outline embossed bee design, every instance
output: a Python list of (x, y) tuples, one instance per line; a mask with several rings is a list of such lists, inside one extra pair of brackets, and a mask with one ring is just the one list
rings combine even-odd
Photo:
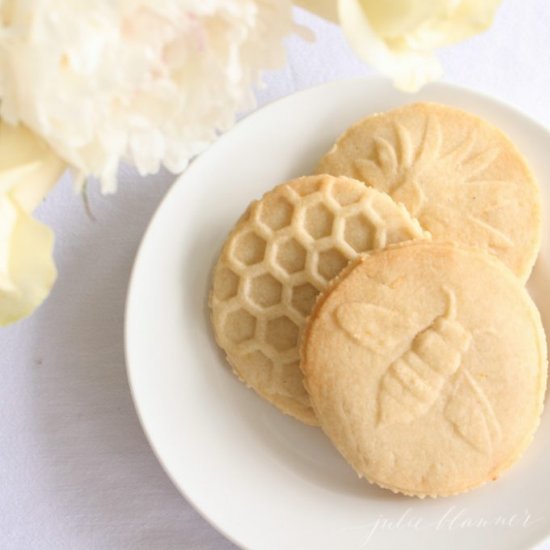
[[(415, 335), (408, 350), (390, 364), (380, 381), (378, 392), (378, 427), (386, 426), (397, 423), (408, 423), (426, 414), (438, 399), (444, 387), (452, 383), (452, 389), (443, 411), (445, 419), (452, 424), (458, 436), (475, 449), (484, 453), (490, 452), (495, 441), (500, 438), (500, 427), (492, 407), (479, 384), (462, 364), (462, 358), (470, 346), (473, 337), (456, 319), (456, 298), (454, 292), (444, 288), (448, 298), (447, 312), (435, 318), (433, 322)], [(409, 323), (403, 316), (389, 309), (366, 303), (345, 303), (336, 310), (337, 323), (352, 339), (380, 356), (398, 343)]]

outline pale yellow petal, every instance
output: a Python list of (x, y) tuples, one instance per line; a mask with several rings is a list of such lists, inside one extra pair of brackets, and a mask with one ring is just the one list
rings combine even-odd
[(19, 183), (16, 188), (12, 191), (11, 195), (18, 203), (23, 208), (28, 212), (32, 212), (41, 202), (46, 195), (54, 186), (58, 181), (65, 170), (66, 164), (57, 157), (53, 157), (47, 161), (32, 164), (32, 173)]
[(12, 126), (0, 121), (0, 194), (7, 193), (24, 209), (28, 212), (34, 210), (57, 181), (65, 169), (66, 165), (48, 146), (44, 141), (23, 126)]
[(30, 163), (21, 165), (17, 165), (0, 171), (0, 196), (6, 196), (11, 195), (29, 179), (39, 169), (40, 163), (36, 162), (37, 163)]
[(15, 286), (10, 277), (10, 256), (13, 232), (17, 222), (17, 210), (12, 201), (8, 199), (6, 195), (0, 195), (0, 291), (14, 290)]
[(380, 36), (389, 43), (393, 42), (405, 44), (412, 48), (426, 50), (448, 45), (467, 38), (485, 30), (491, 25), (501, 0), (393, 0), (389, 2), (382, 2), (378, 0), (360, 0), (360, 4), (373, 29)]
[(4, 271), (0, 276), (0, 280), (4, 284), (0, 286), (0, 326), (6, 325), (25, 317), (30, 314), (40, 305), (50, 292), (57, 275), (52, 256), (54, 238), (53, 233), (48, 227), (34, 219), (24, 210), (12, 201), (5, 198), (2, 200), (4, 212), (11, 209), (11, 220), (15, 219), (8, 234), (8, 243), (5, 235), (0, 228), (0, 250), (8, 250), (8, 259), (7, 263), (8, 277)]
[(466, 39), (487, 30), (492, 24), (501, 0), (462, 0), (458, 2), (452, 2), (448, 0), (451, 5), (444, 13), (429, 20), (423, 25), (419, 27), (417, 33), (411, 37), (411, 46), (433, 49), (449, 45)]
[(53, 242), (53, 233), (48, 227), (32, 218), (30, 214), (58, 180), (64, 169), (65, 165), (42, 140), (22, 126), (12, 126), (0, 121), (0, 326), (16, 321), (30, 314), (47, 297), (56, 277), (56, 271), (52, 256)]
[[(367, 17), (371, 26), (379, 36), (386, 38), (399, 37), (404, 35), (416, 29), (427, 21), (435, 16), (440, 16), (444, 15), (450, 2), (447, 0), (393, 0), (389, 1), (371, 0), (360, 0), (359, 4)], [(454, 5), (457, 1), (451, 0)]]
[(414, 92), (424, 84), (437, 79), (441, 74), (441, 66), (432, 52), (410, 50), (405, 48), (397, 50), (390, 47), (372, 27), (360, 1), (361, 0), (338, 0), (339, 16), (342, 28), (350, 44), (359, 55), (363, 59), (375, 68), (392, 79), (397, 87), (405, 91)]

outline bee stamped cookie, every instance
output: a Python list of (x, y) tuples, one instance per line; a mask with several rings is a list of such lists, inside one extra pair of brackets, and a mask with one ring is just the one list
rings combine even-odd
[(215, 268), (210, 302), (212, 321), (217, 342), (224, 350), (236, 374), (249, 386), (284, 412), (308, 424), (317, 423), (304, 387), (300, 367), (299, 343), (307, 319), (318, 295), (347, 264), (361, 253), (395, 243), (427, 236), (402, 205), (398, 205), (387, 195), (346, 177), (310, 176), (296, 179), (278, 186), (250, 206), (228, 237)]
[(534, 263), (540, 242), (542, 226), (538, 187), (524, 158), (514, 145), (500, 130), (476, 116), (448, 106), (428, 103), (416, 103), (365, 118), (346, 131), (320, 162), (319, 172), (352, 177), (387, 193), (406, 206), (435, 239), (451, 240), (469, 246), (482, 247), (497, 256), (523, 281), (527, 279)]
[(450, 243), (416, 241), (369, 253), (351, 264), (342, 276), (327, 289), (315, 307), (304, 336), (301, 365), (311, 401), (321, 427), (360, 476), (390, 490), (416, 496), (445, 496), (463, 492), (497, 478), (518, 459), (528, 446), (539, 423), (546, 384), (547, 369), (546, 342), (539, 314), (522, 284), (502, 263), (480, 249), (466, 249)]

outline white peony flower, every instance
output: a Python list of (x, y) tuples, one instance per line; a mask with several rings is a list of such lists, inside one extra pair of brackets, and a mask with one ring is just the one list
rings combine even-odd
[(393, 79), (396, 86), (405, 91), (416, 91), (427, 82), (437, 79), (441, 74), (441, 66), (432, 50), (466, 39), (489, 28), (501, 0), (297, 0), (296, 4), (340, 24), (349, 42), (361, 57), (375, 68)]
[(162, 164), (174, 173), (182, 171), (190, 159), (233, 123), (237, 110), (253, 105), (252, 85), (257, 82), (260, 70), (281, 65), (284, 59), (283, 37), (293, 29), (290, 0), (0, 0), (0, 117), (13, 124), (22, 122), (47, 141), (55, 152), (76, 169), (79, 185), (88, 174), (98, 177), (105, 192), (115, 191), (117, 167), (121, 158), (134, 163), (142, 175), (156, 172)]
[(0, 326), (19, 320), (32, 312), (47, 296), (56, 278), (56, 269), (52, 258), (53, 240), (53, 233), (48, 227), (32, 218), (30, 214), (59, 178), (66, 165), (51, 151), (47, 145), (22, 126), (16, 128), (0, 122)]

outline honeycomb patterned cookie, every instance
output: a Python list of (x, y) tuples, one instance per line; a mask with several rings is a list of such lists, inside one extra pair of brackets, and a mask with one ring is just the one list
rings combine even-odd
[(501, 259), (523, 282), (527, 280), (539, 249), (542, 231), (542, 224), (539, 188), (524, 158), (507, 136), (502, 131), (476, 116), (448, 106), (429, 103), (414, 103), (390, 111), (369, 116), (347, 130), (320, 162), (319, 173), (352, 177), (388, 194), (396, 201), (402, 203), (435, 239), (447, 240), (484, 249)]
[(303, 381), (300, 365), (300, 337), (317, 297), (350, 261), (362, 253), (394, 243), (426, 236), (419, 224), (402, 205), (395, 203), (389, 196), (350, 178), (319, 175), (300, 178), (280, 185), (249, 206), (226, 241), (215, 269), (210, 303), (216, 339), (239, 378), (284, 412), (308, 424), (317, 424)]

